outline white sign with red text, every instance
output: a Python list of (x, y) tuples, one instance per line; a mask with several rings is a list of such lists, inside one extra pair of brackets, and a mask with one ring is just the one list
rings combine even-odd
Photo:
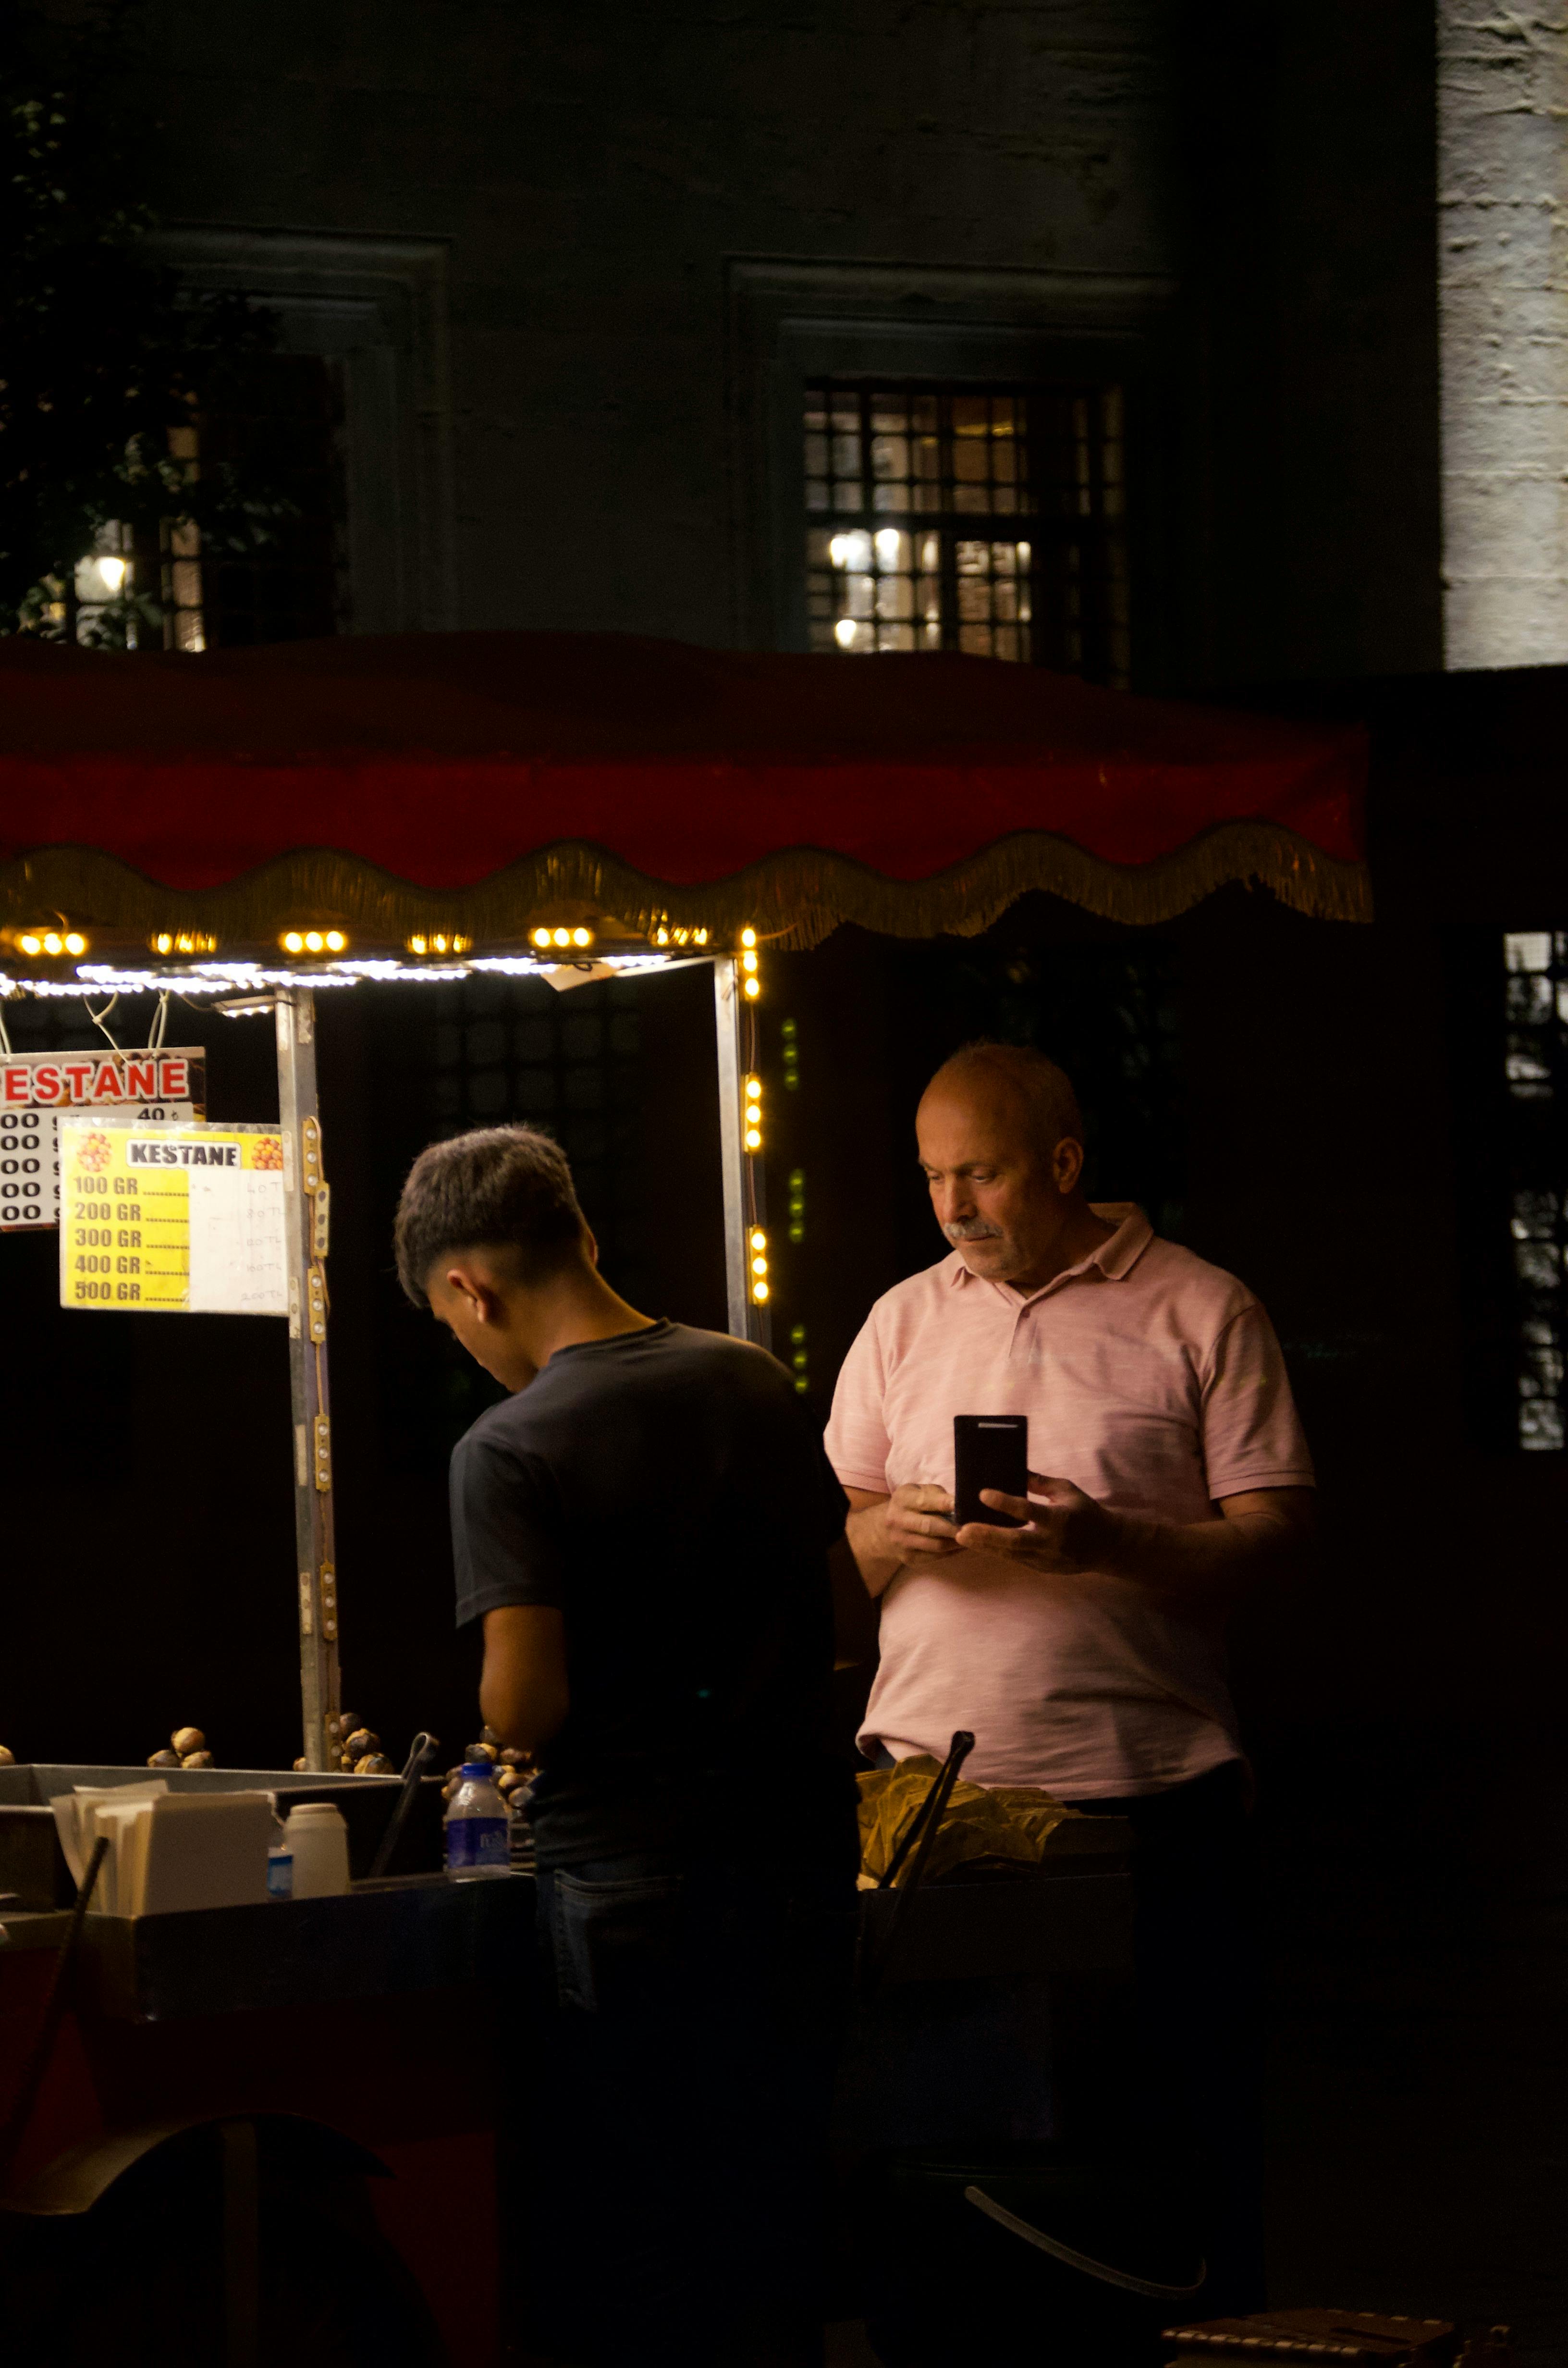
[(97, 1112), (113, 1123), (187, 1123), (205, 1117), (205, 1051), (198, 1047), (164, 1047), (114, 1053), (106, 1045), (100, 1050), (0, 1055), (0, 1233), (53, 1227), (59, 1224), (60, 1195), (58, 1119), (61, 1112)]

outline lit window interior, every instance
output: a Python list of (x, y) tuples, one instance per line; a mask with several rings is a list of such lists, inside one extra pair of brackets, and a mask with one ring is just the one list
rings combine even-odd
[(949, 651), (1053, 666), (1123, 685), (1129, 666), (1122, 406), (1119, 390), (964, 390), (819, 382), (806, 389), (807, 597), (811, 647), (853, 655)]

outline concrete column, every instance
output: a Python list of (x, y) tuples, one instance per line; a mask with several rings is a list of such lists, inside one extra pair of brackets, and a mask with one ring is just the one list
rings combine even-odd
[(1438, 0), (1438, 209), (1446, 666), (1461, 670), (1568, 662), (1568, 222), (1564, 213), (1564, 156), (1568, 150), (1568, 0), (1512, 8), (1496, 0)]

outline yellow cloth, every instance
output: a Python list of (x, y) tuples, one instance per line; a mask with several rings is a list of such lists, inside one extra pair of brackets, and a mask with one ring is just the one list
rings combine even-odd
[[(1081, 1815), (1042, 1791), (1020, 1787), (984, 1787), (960, 1780), (955, 1784), (926, 1862), (925, 1882), (940, 1881), (944, 1876), (1026, 1870), (1040, 1863), (1051, 1834), (1064, 1819)], [(915, 1755), (889, 1769), (873, 1770), (858, 1777), (862, 1884), (878, 1884), (929, 1792), (941, 1764), (927, 1755)], [(921, 1846), (916, 1842), (901, 1865), (893, 1887), (904, 1886)]]

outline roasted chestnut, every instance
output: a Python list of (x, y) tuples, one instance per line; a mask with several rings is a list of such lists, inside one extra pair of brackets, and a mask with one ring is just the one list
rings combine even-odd
[(187, 1725), (176, 1729), (171, 1736), (170, 1741), (173, 1749), (183, 1760), (192, 1754), (205, 1750), (207, 1747), (207, 1739), (200, 1728)]

